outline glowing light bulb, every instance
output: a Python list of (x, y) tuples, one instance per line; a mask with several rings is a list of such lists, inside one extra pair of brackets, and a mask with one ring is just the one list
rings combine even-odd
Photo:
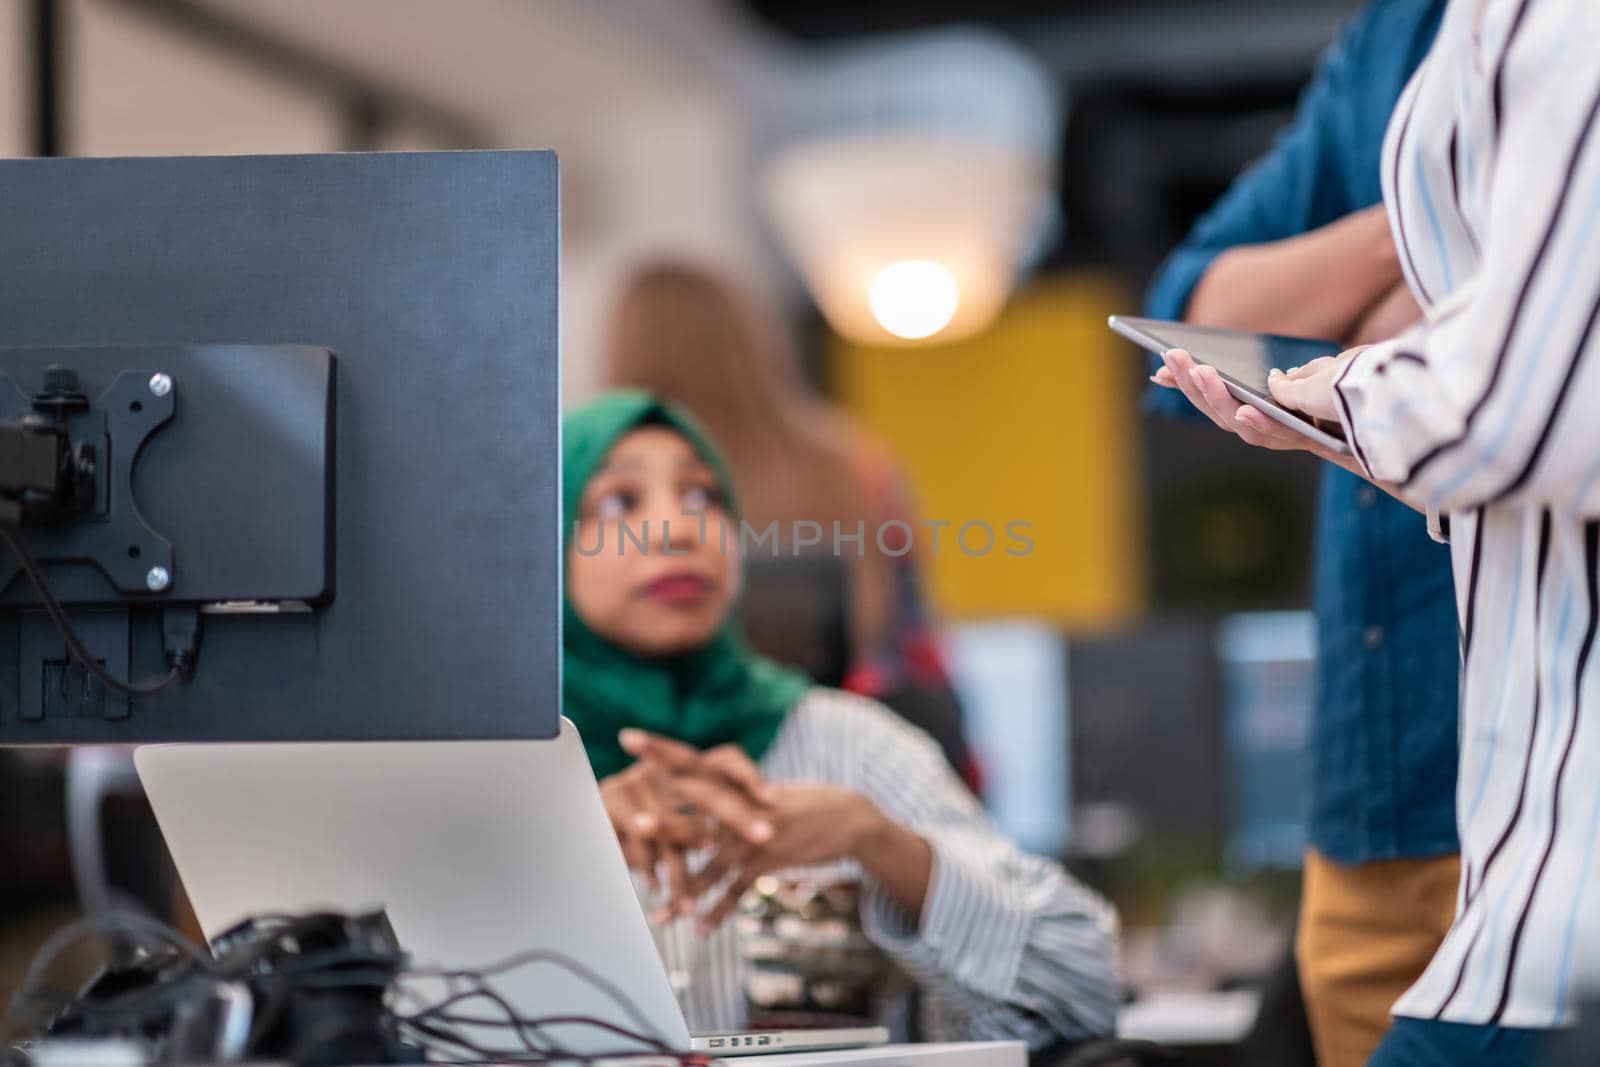
[(890, 264), (878, 272), (870, 284), (868, 294), (870, 307), (874, 317), (885, 330), (898, 337), (909, 340), (923, 339), (938, 333), (954, 319), (959, 301), (959, 287), (953, 274), (941, 264), (926, 260), (902, 260)]

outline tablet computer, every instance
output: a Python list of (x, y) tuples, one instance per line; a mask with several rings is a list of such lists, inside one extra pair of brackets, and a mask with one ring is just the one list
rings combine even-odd
[(1270, 369), (1287, 370), (1323, 356), (1337, 355), (1345, 348), (1337, 342), (1201, 326), (1177, 322), (1113, 315), (1108, 321), (1110, 328), (1157, 355), (1175, 347), (1186, 350), (1196, 362), (1214, 367), (1232, 396), (1326, 448), (1341, 453), (1349, 451), (1338, 422), (1312, 419), (1274, 401), (1266, 384)]

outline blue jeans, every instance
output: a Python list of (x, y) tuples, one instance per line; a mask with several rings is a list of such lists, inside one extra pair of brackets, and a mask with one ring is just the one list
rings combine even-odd
[(1395, 1016), (1392, 1026), (1368, 1063), (1368, 1067), (1538, 1067), (1548, 1062), (1545, 1049), (1551, 1031), (1423, 1020)]

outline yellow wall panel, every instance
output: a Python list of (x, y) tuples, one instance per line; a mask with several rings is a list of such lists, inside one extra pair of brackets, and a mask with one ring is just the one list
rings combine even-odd
[[(1099, 628), (1123, 623), (1143, 608), (1142, 465), (1138, 452), (1138, 381), (1127, 344), (1105, 326), (1106, 316), (1131, 305), (1118, 288), (1093, 275), (1067, 275), (1039, 281), (1016, 296), (999, 322), (979, 337), (949, 345), (885, 350), (859, 348), (834, 338), (827, 363), (835, 394), (890, 443), (908, 470), (922, 521), (946, 521), (936, 553), (926, 524), (917, 530), (916, 546), (929, 578), (931, 595), (942, 614), (956, 619), (1032, 615), (1072, 628)], [(969, 555), (956, 544), (956, 527), (977, 520), (996, 530), (995, 548), (983, 555)], [(1004, 535), (1008, 522), (1030, 523), (1031, 552), (1010, 556), (1020, 545)], [(982, 527), (970, 528), (966, 545), (975, 552), (983, 546)]]

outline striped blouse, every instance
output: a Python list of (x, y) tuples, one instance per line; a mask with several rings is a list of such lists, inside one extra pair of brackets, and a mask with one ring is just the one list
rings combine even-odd
[(1451, 540), (1464, 664), (1457, 817), (1464, 846), (1456, 922), (1425, 974), (1395, 1006), (1397, 1015), (1543, 1029), (1569, 1020), (1576, 989), (1593, 989), (1600, 974), (1600, 882), (1600, 657), (1592, 656), (1600, 613), (1596, 560), (1600, 544), (1600, 293), (1600, 93), (1600, 4), (1592, 0), (1452, 0), (1434, 47), (1399, 100), (1384, 144), (1384, 196), (1406, 278), (1426, 313), (1418, 328), (1352, 358), (1336, 387), (1342, 420), (1358, 459), (1374, 477), (1398, 485)]
[[(1119, 992), (1115, 951), (1118, 924), (1110, 904), (1072, 879), (1058, 864), (1021, 852), (992, 825), (930, 738), (869, 699), (817, 686), (794, 708), (760, 766), (771, 781), (816, 781), (860, 791), (892, 819), (923, 837), (933, 849), (933, 874), (919, 923), (866, 881), (861, 904), (864, 932), (919, 989), (922, 1035), (931, 1040), (1023, 1039), (1035, 1047), (1112, 1032)], [(668, 970), (688, 977), (682, 998), (689, 1027), (696, 1033), (741, 1028), (745, 1022), (744, 969), (735, 923), (730, 920), (702, 940), (688, 919), (657, 932)], [(828, 873), (861, 876), (856, 864), (842, 864)]]

